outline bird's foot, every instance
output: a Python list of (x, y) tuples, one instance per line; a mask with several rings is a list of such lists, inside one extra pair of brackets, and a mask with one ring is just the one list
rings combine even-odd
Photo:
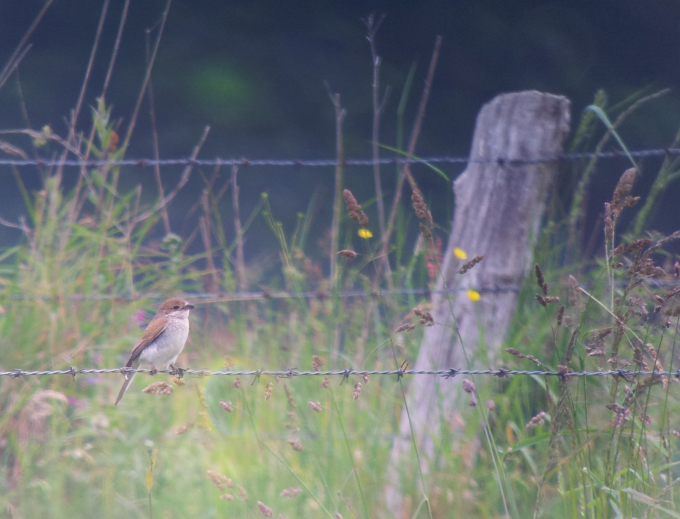
[(170, 375), (176, 376), (181, 379), (184, 375), (185, 374), (185, 370), (176, 366), (171, 364), (170, 366), (171, 372), (170, 370)]
[(150, 372), (151, 377), (152, 376), (155, 376), (158, 372), (158, 371), (155, 366), (152, 365)]

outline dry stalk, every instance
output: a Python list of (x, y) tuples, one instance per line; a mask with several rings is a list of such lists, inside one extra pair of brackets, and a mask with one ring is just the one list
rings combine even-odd
[(379, 227), (382, 239), (384, 238), (385, 230), (385, 223), (384, 204), (381, 184), (379, 158), (379, 139), (380, 119), (386, 105), (390, 92), (390, 86), (387, 87), (382, 101), (379, 100), (379, 76), (381, 60), (377, 54), (375, 42), (376, 35), (385, 17), (384, 13), (377, 18), (375, 13), (371, 13), (364, 22), (367, 28), (367, 37), (370, 47), (373, 69), (372, 97), (373, 105), (372, 148), (374, 162), (373, 166)]
[(232, 195), (234, 215), (234, 228), (237, 241), (236, 248), (236, 260), (235, 267), (240, 291), (247, 291), (247, 283), (245, 270), (244, 253), (242, 231), (240, 218), (239, 199), (239, 189), (237, 181), (238, 166), (234, 165), (232, 168), (232, 175), (231, 179), (232, 189)]
[[(427, 104), (436, 68), (442, 41), (442, 37), (438, 36), (436, 40), (418, 110), (411, 134), (406, 156), (413, 156), (424, 117)], [(410, 172), (410, 165), (406, 163), (403, 170), (396, 189), (393, 200), (389, 218), (383, 239), (380, 254), (382, 256), (387, 257), (388, 248), (396, 217), (398, 206), (401, 199), (404, 184), (405, 180), (409, 180), (412, 188), (417, 188)], [(382, 261), (377, 266), (377, 271), (374, 282), (375, 289), (381, 274)]]
[(340, 94), (331, 92), (329, 83), (325, 82), (329, 97), (335, 109), (336, 129), (336, 153), (337, 163), (335, 175), (335, 185), (333, 207), (333, 214), (331, 232), (331, 251), (330, 256), (331, 286), (335, 288), (337, 283), (337, 257), (339, 234), (339, 227), (341, 215), (342, 185), (342, 178), (344, 159), (342, 124), (347, 112), (342, 108), (341, 103)]

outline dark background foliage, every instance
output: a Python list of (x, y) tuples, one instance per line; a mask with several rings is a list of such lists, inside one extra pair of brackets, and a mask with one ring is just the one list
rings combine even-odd
[[(612, 106), (641, 90), (675, 86), (680, 78), (677, 55), (680, 44), (680, 5), (676, 2), (600, 1), (422, 2), (238, 2), (174, 0), (153, 74), (161, 157), (187, 156), (206, 123), (213, 127), (200, 157), (297, 158), (332, 158), (335, 152), (334, 113), (322, 80), (340, 94), (348, 114), (345, 123), (346, 152), (349, 157), (370, 157), (371, 97), (371, 61), (362, 20), (372, 11), (387, 14), (376, 41), (383, 62), (381, 84), (393, 87), (383, 121), (381, 142), (395, 145), (396, 107), (411, 63), (418, 65), (407, 109), (406, 134), (410, 129), (436, 35), (445, 38), (417, 152), (419, 156), (467, 154), (475, 117), (481, 105), (498, 93), (535, 88), (571, 98), (574, 123), (599, 89), (605, 89)], [(18, 70), (32, 128), (49, 124), (56, 133), (65, 133), (65, 119), (76, 102), (103, 3), (61, 0), (54, 3), (32, 37), (33, 48)], [(291, 223), (297, 211), (304, 211), (315, 190), (329, 203), (332, 189), (332, 168), (302, 170), (257, 168), (242, 173), (242, 196), (245, 212), (256, 203), (261, 191), (270, 191), (273, 208)], [(107, 103), (113, 106), (113, 117), (126, 126), (144, 75), (146, 30), (156, 26), (165, 1), (132, 2)], [(624, 126), (621, 133), (629, 148), (668, 146), (678, 129), (678, 96), (673, 93), (641, 109)], [(41, 7), (42, 1), (0, 2), (0, 61), (5, 61)], [(93, 106), (100, 92), (117, 28), (122, 0), (112, 1), (86, 103)], [(447, 222), (451, 213), (450, 187), (423, 166), (414, 170), (438, 222)], [(14, 79), (0, 91), (0, 129), (25, 127)], [(146, 104), (127, 156), (151, 156), (153, 146)], [(626, 164), (619, 162), (597, 178), (590, 196), (595, 214)], [(346, 183), (366, 199), (374, 193), (371, 169), (348, 169)], [(1, 177), (3, 217), (15, 219), (22, 209), (11, 178)], [(152, 174), (133, 170), (122, 179), (131, 186), (141, 181), (152, 192)], [(196, 200), (195, 193), (175, 206), (177, 216)], [(393, 169), (383, 168), (387, 193), (391, 197)], [(188, 194), (204, 188), (197, 174), (189, 185)], [(462, 169), (460, 165), (443, 167), (451, 179)], [(88, 128), (90, 113), (82, 111), (79, 127)], [(38, 187), (38, 177), (27, 175), (28, 186)], [(167, 168), (169, 184), (180, 170)], [(320, 220), (329, 221), (328, 203)], [(643, 176), (640, 189), (649, 183)]]

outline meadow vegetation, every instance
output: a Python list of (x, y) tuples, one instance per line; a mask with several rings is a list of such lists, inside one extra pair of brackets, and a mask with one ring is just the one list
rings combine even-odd
[[(326, 260), (335, 255), (330, 273), (316, 259), (318, 245), (307, 240), (313, 212), (299, 215), (296, 227), (287, 234), (265, 193), (250, 215), (239, 215), (238, 168), (205, 176), (205, 190), (194, 202), (200, 225), (183, 237), (172, 232), (168, 211), (197, 167), (189, 164), (170, 191), (157, 172), (157, 192), (120, 188), (125, 169), (105, 162), (123, 158), (135, 124), (120, 138), (103, 95), (92, 107), (92, 126), (61, 137), (48, 128), (14, 132), (31, 140), (25, 148), (5, 143), (2, 151), (18, 156), (93, 157), (106, 161), (99, 167), (79, 167), (75, 186), (64, 182), (64, 167), (39, 168), (43, 188), (29, 193), (22, 181), (22, 170), (13, 170), (28, 216), (16, 224), (23, 237), (0, 254), (0, 370), (35, 370), (120, 367), (158, 304), (167, 296), (197, 294), (190, 340), (180, 362), (183, 367), (210, 369), (394, 369), (417, 356), (429, 298), (413, 294), (381, 295), (381, 289), (433, 286), (438, 276), (438, 246), (448, 229), (448, 222), (430, 222), (422, 194), (414, 198), (416, 208), (395, 198), (391, 223), (382, 212), (376, 225), (363, 212), (375, 213), (374, 199), (336, 191), (336, 216), (329, 226)], [(119, 408), (112, 405), (123, 378), (118, 374), (0, 377), (0, 503), (10, 517), (277, 517), (385, 517), (383, 498), (387, 462), (410, 380), (393, 377), (198, 377), (138, 376)], [(679, 480), (677, 378), (658, 375), (568, 378), (533, 376), (470, 379), (484, 421), (473, 407), (462, 409), (455, 425), (469, 441), (443, 439), (429, 471), (421, 477), (413, 456), (402, 465), (405, 498), (403, 517), (500, 517), (507, 511), (511, 517), (680, 517), (675, 485)], [(519, 307), (501, 359), (501, 367), (555, 371), (674, 370), (680, 309), (675, 288), (680, 269), (673, 253), (677, 233), (665, 238), (647, 228), (650, 207), (677, 174), (679, 162), (668, 157), (657, 174), (658, 181), (631, 225), (622, 223), (621, 215), (635, 210), (635, 168), (625, 171), (605, 209), (595, 254), (588, 250), (581, 211), (598, 162), (565, 164), (564, 191), (554, 193), (535, 255), (538, 266), (520, 289)], [(243, 244), (254, 218), (266, 219), (280, 264), (263, 279), (244, 261)], [(602, 126), (595, 110), (587, 112), (574, 135), (574, 149), (602, 149), (624, 119), (609, 124), (600, 144), (591, 142)], [(473, 446), (483, 426), (493, 438), (497, 453)], [(245, 300), (227, 294), (264, 286), (262, 297)], [(309, 298), (266, 297), (270, 291), (316, 293)], [(340, 298), (340, 290), (361, 289), (376, 297)], [(407, 170), (398, 170), (416, 195), (420, 191)], [(614, 112), (624, 116), (651, 96)], [(594, 106), (607, 113), (605, 96), (598, 95)], [(343, 113), (338, 98), (337, 110), (340, 145)], [(382, 238), (391, 224), (392, 238), (381, 247)], [(485, 297), (461, 292), (451, 297)], [(150, 91), (145, 80), (139, 99)]]

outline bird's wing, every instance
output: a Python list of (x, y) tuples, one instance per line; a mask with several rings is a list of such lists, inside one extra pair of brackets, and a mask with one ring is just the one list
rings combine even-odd
[(168, 317), (161, 317), (159, 318), (154, 318), (144, 332), (140, 340), (134, 348), (128, 361), (125, 367), (132, 367), (133, 362), (140, 356), (143, 350), (147, 347), (166, 329), (168, 322)]

